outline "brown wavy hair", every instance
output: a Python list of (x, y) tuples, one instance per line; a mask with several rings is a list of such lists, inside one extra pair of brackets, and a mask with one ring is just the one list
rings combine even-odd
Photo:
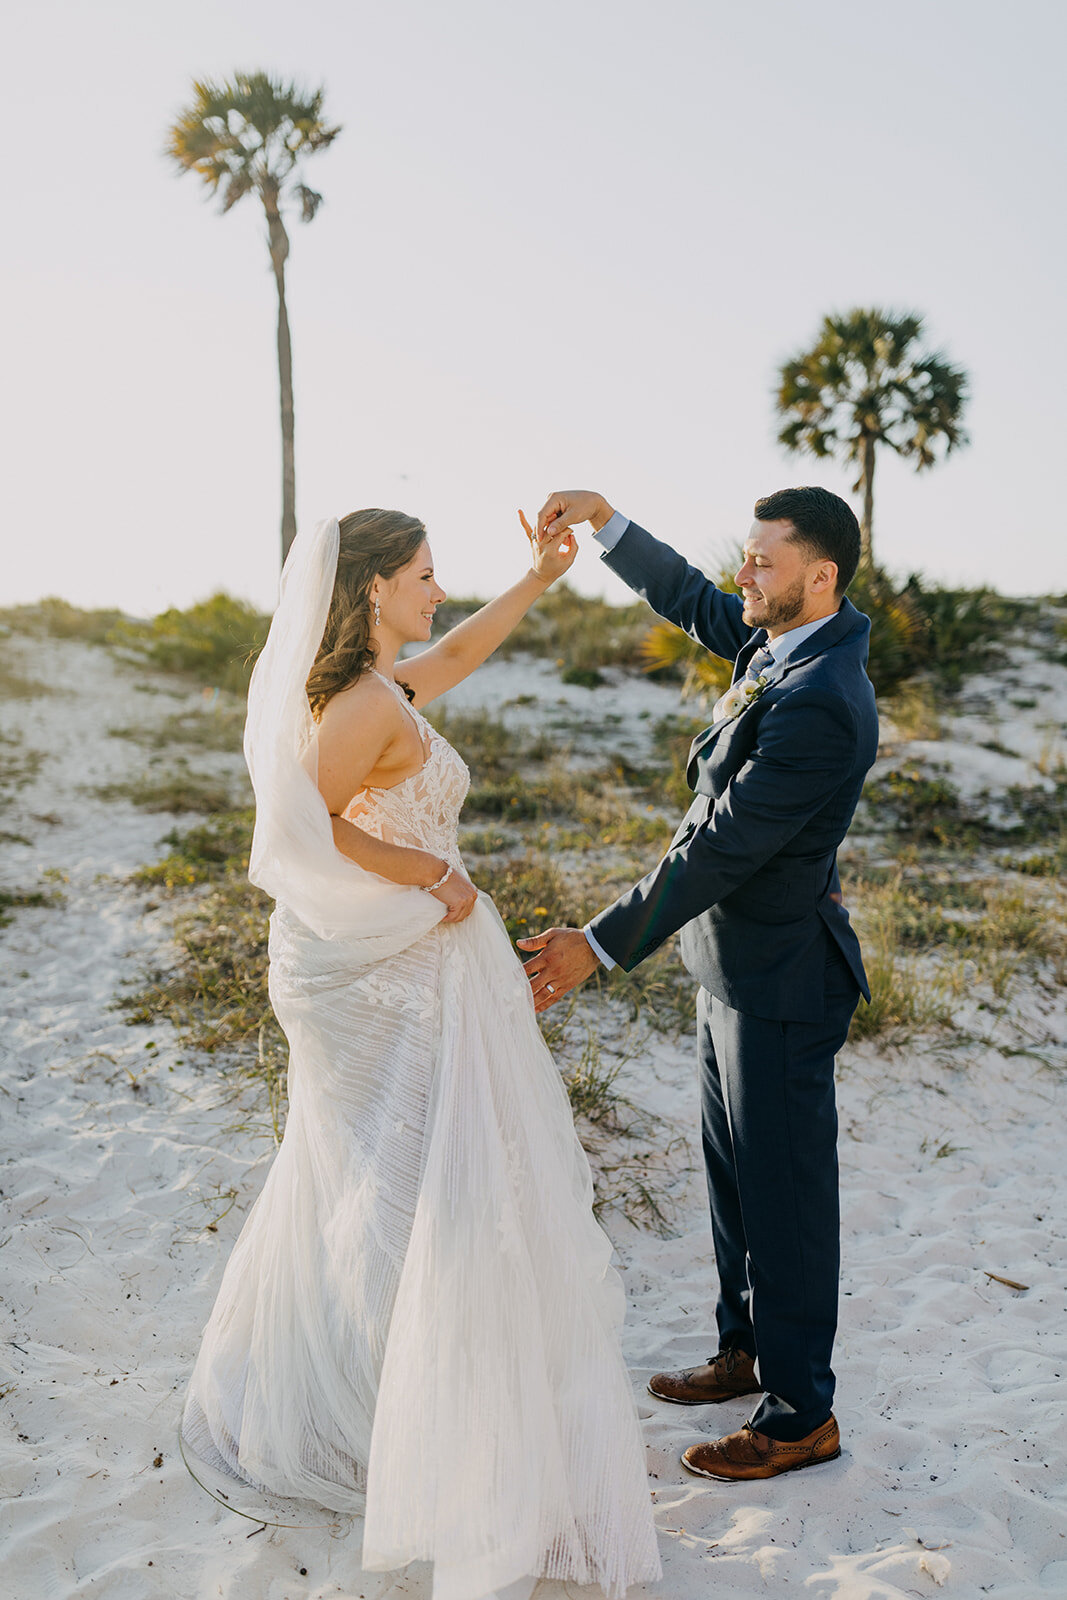
[[(330, 699), (375, 666), (377, 651), (370, 634), (371, 610), (370, 591), (376, 577), (390, 579), (413, 560), (427, 534), (421, 520), (397, 511), (374, 508), (352, 512), (339, 521), (340, 538), (335, 582), (323, 637), (305, 687), (314, 719), (318, 721)], [(404, 685), (410, 699), (413, 693)]]

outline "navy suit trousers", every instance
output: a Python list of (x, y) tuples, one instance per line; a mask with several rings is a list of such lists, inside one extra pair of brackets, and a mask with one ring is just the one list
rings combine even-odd
[(697, 1027), (702, 1081), (702, 1133), (720, 1290), (717, 1309), (720, 1348), (741, 1348), (756, 1358), (758, 1380), (766, 1393), (750, 1420), (753, 1428), (785, 1442), (801, 1438), (828, 1419), (833, 1401), (832, 1349), (836, 1330), (840, 1244), (834, 1057), (844, 1042), (860, 993), (855, 979), (832, 939), (827, 941), (824, 1020), (819, 1023), (768, 1020), (735, 1011), (701, 988), (698, 995)]

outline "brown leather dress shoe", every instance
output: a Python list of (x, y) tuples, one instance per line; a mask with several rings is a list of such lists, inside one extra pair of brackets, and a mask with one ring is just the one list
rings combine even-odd
[(740, 1348), (721, 1351), (701, 1367), (657, 1374), (650, 1379), (646, 1389), (656, 1398), (683, 1405), (698, 1405), (718, 1403), (730, 1399), (763, 1392), (755, 1376), (753, 1358)]
[(778, 1441), (753, 1429), (746, 1422), (740, 1431), (714, 1441), (691, 1446), (682, 1455), (682, 1464), (693, 1474), (721, 1480), (740, 1481), (768, 1478), (840, 1457), (840, 1436), (837, 1422), (832, 1415), (825, 1424), (798, 1441)]

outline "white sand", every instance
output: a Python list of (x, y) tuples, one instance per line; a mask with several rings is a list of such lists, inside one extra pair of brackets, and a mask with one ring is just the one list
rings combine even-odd
[[(82, 787), (143, 770), (146, 754), (106, 729), (167, 713), (186, 700), (131, 693), (134, 675), (91, 647), (21, 643), (30, 675), (59, 681), (61, 694), (3, 705), (4, 726), (45, 755), (40, 772), (0, 813), (0, 827), (33, 841), (4, 847), (3, 884), (31, 887), (42, 867), (67, 874), (63, 909), (23, 909), (0, 935), (4, 1224), (0, 1233), (5, 1346), (0, 1388), (12, 1428), (0, 1450), (3, 1491), (0, 1593), (12, 1600), (209, 1600), (365, 1600), (429, 1594), (424, 1571), (385, 1578), (360, 1574), (358, 1529), (266, 1530), (219, 1507), (189, 1479), (175, 1445), (182, 1389), (227, 1255), (265, 1173), (272, 1149), (255, 1108), (227, 1100), (214, 1063), (191, 1060), (164, 1026), (130, 1028), (109, 1002), (167, 936), (166, 920), (122, 876), (159, 853), (172, 820), (91, 798)], [(970, 996), (967, 1026), (984, 1044), (851, 1049), (841, 1069), (844, 1296), (836, 1361), (844, 1452), (839, 1462), (762, 1484), (736, 1488), (688, 1478), (677, 1462), (685, 1444), (743, 1421), (745, 1402), (694, 1411), (656, 1404), (643, 1391), (652, 1370), (702, 1360), (712, 1349), (714, 1276), (696, 1147), (696, 1083), (688, 1045), (651, 1040), (629, 1067), (628, 1091), (687, 1135), (694, 1172), (682, 1187), (677, 1237), (665, 1241), (612, 1220), (631, 1299), (625, 1345), (645, 1426), (665, 1575), (652, 1593), (666, 1600), (774, 1595), (873, 1600), (938, 1593), (1012, 1600), (1067, 1595), (1063, 1118), (1064, 998), (1034, 989), (1002, 1020)], [(541, 705), (506, 713), (532, 717), (561, 699), (572, 717), (595, 710), (602, 742), (641, 750), (646, 724), (633, 711), (678, 709), (673, 691), (619, 679), (608, 696), (552, 686), (542, 666), (511, 662), (483, 670), (463, 698), (493, 706), (534, 691)], [(998, 732), (1035, 783), (1050, 711), (1045, 695)], [(973, 773), (989, 715), (977, 703), (946, 732), (954, 775)], [(562, 1600), (562, 1586), (541, 1584), (537, 1600)], [(1016, 666), (1023, 679), (1045, 668), (1025, 656)], [(211, 756), (196, 763), (215, 772), (237, 763)], [(1018, 1292), (987, 1277), (991, 1271), (1028, 1285)]]

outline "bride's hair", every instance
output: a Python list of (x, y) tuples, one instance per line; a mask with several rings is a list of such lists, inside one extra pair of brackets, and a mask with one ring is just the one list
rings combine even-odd
[(426, 536), (425, 526), (419, 519), (396, 511), (373, 508), (354, 512), (339, 520), (340, 534), (336, 575), (324, 633), (305, 688), (314, 718), (318, 721), (331, 697), (374, 667), (377, 653), (370, 634), (370, 591), (376, 576), (390, 579), (413, 560)]

